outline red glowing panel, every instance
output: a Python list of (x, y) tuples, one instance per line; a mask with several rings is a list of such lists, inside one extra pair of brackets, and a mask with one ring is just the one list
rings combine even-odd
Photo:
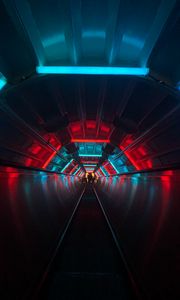
[(147, 154), (146, 151), (146, 149), (142, 146), (141, 145), (138, 149), (138, 152), (143, 156)]
[(168, 176), (169, 176), (173, 175), (173, 171), (171, 170), (166, 170), (168, 171), (163, 171), (163, 175)]
[(41, 147), (41, 146), (34, 144), (33, 144), (31, 149), (28, 149), (34, 154), (38, 154), (42, 148)]
[(25, 162), (26, 167), (29, 167), (33, 165), (33, 160), (31, 158), (27, 158), (29, 159), (26, 159), (26, 164)]
[(54, 134), (45, 134), (47, 135), (43, 135), (43, 138), (49, 143), (53, 146), (56, 147), (58, 147), (59, 143), (59, 142)]
[(89, 129), (95, 129), (96, 127), (96, 122), (92, 120), (88, 120), (90, 121), (86, 121), (86, 128)]
[(43, 165), (42, 168), (45, 169), (54, 157), (59, 149), (60, 149), (61, 145), (59, 145), (56, 150), (57, 151), (54, 151)]
[(71, 123), (70, 128), (70, 129), (72, 133), (76, 133), (81, 132), (81, 125), (78, 121), (78, 123)]
[(152, 168), (153, 166), (152, 162), (153, 161), (149, 160), (147, 162), (147, 168)]
[(77, 169), (78, 167), (78, 165), (75, 165), (69, 173), (69, 175), (73, 174)]
[(110, 132), (110, 128), (106, 125), (102, 124), (100, 127), (100, 131), (101, 131), (108, 134)]
[[(126, 155), (129, 160), (133, 165), (136, 169), (136, 170), (140, 170), (139, 166), (132, 156), (132, 155), (127, 152), (123, 153)], [(122, 150), (124, 150), (124, 147), (120, 146), (119, 148)]]
[(107, 165), (105, 165), (103, 166), (106, 171), (108, 174), (109, 176), (110, 174), (110, 173), (108, 169)]

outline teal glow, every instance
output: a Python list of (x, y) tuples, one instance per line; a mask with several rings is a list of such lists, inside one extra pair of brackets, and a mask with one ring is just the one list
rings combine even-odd
[(94, 166), (95, 168), (96, 164), (84, 164), (84, 166), (89, 167), (87, 166), (92, 167)]
[(84, 31), (82, 34), (82, 38), (98, 38), (105, 39), (106, 35), (106, 32), (104, 31)]
[(122, 40), (123, 42), (131, 46), (135, 47), (139, 49), (142, 49), (144, 45), (144, 41), (140, 39), (137, 37), (132, 36), (125, 34), (124, 33)]
[(149, 72), (149, 68), (141, 68), (121, 67), (110, 67), (90, 66), (39, 66), (37, 67), (36, 68), (36, 72), (39, 74), (77, 74), (98, 75), (140, 75), (144, 76), (148, 74)]
[(106, 174), (102, 167), (100, 167), (101, 170), (106, 177)]
[(80, 157), (100, 157), (103, 155), (99, 154), (89, 154), (85, 153), (87, 154), (79, 154)]
[(58, 35), (51, 36), (42, 41), (44, 47), (49, 47), (56, 44), (65, 42), (65, 38), (64, 34), (56, 34)]
[(72, 163), (73, 159), (71, 159), (71, 161), (67, 163), (63, 169), (62, 168), (61, 172), (65, 172), (63, 171)]
[(0, 90), (5, 86), (7, 82), (6, 81), (5, 77), (0, 73)]
[(110, 163), (114, 169), (117, 173), (118, 175), (119, 173), (119, 172), (115, 166), (112, 162), (112, 161), (109, 160)]

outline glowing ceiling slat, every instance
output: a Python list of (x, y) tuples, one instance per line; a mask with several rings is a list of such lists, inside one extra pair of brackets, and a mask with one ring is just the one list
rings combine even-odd
[(98, 164), (84, 164), (85, 167), (94, 167)]
[(135, 75), (144, 76), (148, 75), (149, 71), (149, 68), (119, 67), (111, 67), (91, 66), (37, 66), (35, 71), (39, 74), (73, 74), (102, 75)]
[(56, 150), (57, 151), (54, 151), (43, 165), (42, 168), (45, 169), (51, 161), (55, 155), (56, 155), (58, 150), (60, 149), (61, 145), (59, 145)]
[(100, 157), (103, 155), (99, 154), (86, 154), (88, 153), (84, 154), (80, 153), (79, 156), (82, 157)]
[(110, 140), (108, 139), (71, 139), (71, 142), (74, 143), (110, 143)]
[(80, 169), (82, 167), (79, 167), (75, 172), (73, 175), (76, 175)]
[(110, 163), (118, 175), (119, 172), (115, 166), (112, 161), (109, 160)]
[(102, 167), (100, 167), (101, 172), (105, 175), (103, 176), (107, 176)]
[(63, 171), (72, 163), (73, 159), (71, 159), (71, 161), (67, 163), (63, 169), (62, 168), (61, 172), (65, 172)]

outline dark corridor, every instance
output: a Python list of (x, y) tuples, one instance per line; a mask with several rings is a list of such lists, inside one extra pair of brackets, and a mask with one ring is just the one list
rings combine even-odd
[(111, 299), (137, 299), (135, 292), (133, 293), (133, 288), (127, 272), (119, 254), (112, 236), (100, 207), (92, 186), (87, 186), (81, 200), (71, 224), (67, 232), (63, 242), (60, 246), (57, 254), (46, 278), (42, 284), (38, 299)]
[(1, 300), (107, 299), (180, 300), (179, 276), (180, 272), (180, 105), (180, 0), (174, 0), (37, 0), (0, 0), (0, 207), (0, 296)]

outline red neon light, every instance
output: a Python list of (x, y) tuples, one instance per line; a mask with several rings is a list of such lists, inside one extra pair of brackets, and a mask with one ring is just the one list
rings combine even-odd
[(98, 172), (99, 172), (101, 176), (105, 176), (101, 169), (99, 169)]
[(110, 143), (110, 140), (108, 139), (71, 139), (71, 142), (74, 143)]
[(90, 121), (86, 121), (86, 128), (89, 129), (95, 129), (96, 127), (96, 122), (91, 120)]
[(110, 128), (103, 124), (100, 126), (100, 131), (102, 131), (106, 133), (109, 133), (110, 129)]
[(69, 175), (73, 174), (77, 169), (78, 167), (77, 163), (74, 167), (75, 168), (71, 168), (73, 169), (69, 172)]
[(34, 144), (32, 148), (31, 147), (31, 152), (34, 154), (38, 154), (42, 148), (41, 146), (37, 145)]
[(81, 125), (78, 123), (73, 123), (75, 124), (71, 124), (70, 129), (72, 132), (73, 133), (77, 132), (81, 132)]
[(108, 169), (107, 170), (107, 166), (103, 166), (106, 171), (108, 174), (109, 176), (110, 174), (110, 173)]
[(54, 151), (43, 165), (42, 168), (45, 169), (50, 162), (56, 154), (59, 149), (60, 149), (61, 145), (59, 145), (56, 150), (57, 151)]
[[(134, 160), (130, 155), (130, 153), (129, 155), (126, 151), (125, 153), (124, 151), (125, 157), (126, 155), (129, 160), (137, 170), (140, 170), (139, 166), (137, 164)], [(123, 150), (124, 150), (124, 147), (120, 146), (120, 149)]]

